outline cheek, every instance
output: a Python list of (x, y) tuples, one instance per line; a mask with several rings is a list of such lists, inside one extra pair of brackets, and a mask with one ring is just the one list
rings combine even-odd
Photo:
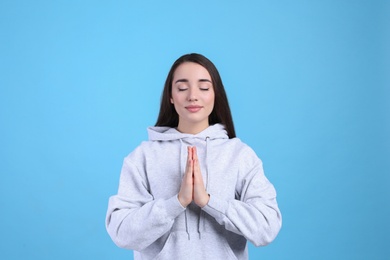
[(178, 98), (176, 94), (175, 93), (171, 93), (171, 96), (170, 100), (172, 104), (177, 103), (178, 102)]
[(214, 105), (215, 99), (215, 94), (213, 93), (209, 93), (211, 94), (207, 96), (207, 103), (211, 105)]

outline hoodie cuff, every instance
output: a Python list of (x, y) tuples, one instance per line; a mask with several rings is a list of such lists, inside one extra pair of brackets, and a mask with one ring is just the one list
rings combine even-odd
[(229, 204), (228, 202), (220, 199), (210, 194), (210, 198), (208, 204), (201, 209), (203, 210), (212, 216), (219, 222), (219, 220), (222, 221), (222, 220), (226, 214)]
[(174, 196), (170, 198), (171, 199), (166, 200), (166, 212), (167, 216), (173, 219), (174, 219), (184, 211), (185, 209), (181, 204), (178, 199), (177, 195)]

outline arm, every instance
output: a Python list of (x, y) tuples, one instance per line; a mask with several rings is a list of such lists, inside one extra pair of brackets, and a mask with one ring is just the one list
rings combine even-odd
[(205, 211), (216, 219), (219, 224), (224, 225), (226, 229), (235, 233), (242, 235), (250, 241), (256, 246), (266, 245), (272, 241), (278, 233), (281, 227), (281, 215), (276, 200), (276, 192), (273, 186), (264, 175), (261, 161), (257, 159), (253, 167), (250, 168), (248, 173), (241, 179), (239, 179), (238, 188), (238, 198), (227, 201), (217, 198), (211, 194), (209, 202), (203, 209)]
[(155, 200), (152, 195), (148, 192), (148, 185), (144, 176), (142, 176), (134, 164), (125, 159), (121, 173), (118, 194), (110, 198), (108, 208), (106, 219), (106, 228), (113, 241), (120, 247), (141, 251), (169, 231), (173, 224), (175, 218), (184, 211), (176, 195), (166, 200), (159, 199)]

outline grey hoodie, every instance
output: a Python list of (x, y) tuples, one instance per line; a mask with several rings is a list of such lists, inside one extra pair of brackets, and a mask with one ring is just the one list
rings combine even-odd
[[(281, 215), (277, 205), (275, 189), (264, 175), (261, 161), (251, 148), (237, 138), (229, 139), (223, 125), (215, 124), (197, 135), (179, 133), (176, 129), (167, 127), (148, 127), (149, 141), (144, 142), (125, 158), (121, 173), (118, 194), (110, 197), (106, 219), (106, 228), (113, 241), (120, 247), (134, 250), (135, 259), (248, 259), (247, 240), (258, 246), (266, 245), (276, 237), (281, 227)], [(187, 160), (187, 146), (196, 146), (204, 182), (210, 197), (208, 204), (202, 208), (192, 203), (184, 209), (178, 200), (178, 195)]]

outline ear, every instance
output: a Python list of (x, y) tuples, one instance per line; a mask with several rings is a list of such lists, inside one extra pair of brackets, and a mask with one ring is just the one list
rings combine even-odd
[(172, 98), (170, 98), (170, 101), (172, 105), (174, 103)]

